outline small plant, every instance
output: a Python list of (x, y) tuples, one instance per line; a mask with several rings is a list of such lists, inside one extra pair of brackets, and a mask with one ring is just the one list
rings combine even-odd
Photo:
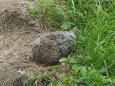
[(33, 72), (33, 77), (28, 80), (26, 84), (29, 86), (46, 86), (50, 83), (54, 81), (53, 78), (54, 78), (53, 73), (54, 72), (49, 73), (51, 72), (45, 73), (44, 72), (42, 73), (37, 74), (37, 72)]
[(37, 9), (35, 8), (30, 7), (28, 10), (29, 13), (33, 14), (37, 14)]

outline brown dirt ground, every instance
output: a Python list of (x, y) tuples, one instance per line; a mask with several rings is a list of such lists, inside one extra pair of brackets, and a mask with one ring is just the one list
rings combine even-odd
[[(39, 64), (39, 65), (31, 61), (29, 58), (32, 57), (31, 54), (31, 44), (37, 37), (41, 32), (45, 32), (50, 30), (47, 29), (39, 26), (29, 26), (29, 21), (21, 21), (24, 20), (29, 19), (27, 14), (21, 15), (22, 16), (23, 16), (22, 20), (21, 20), (14, 15), (13, 16), (10, 20), (10, 18), (12, 15), (14, 11), (12, 10), (16, 10), (16, 13), (19, 5), (19, 9), (28, 9), (26, 8), (28, 5), (32, 5), (33, 4), (29, 2), (24, 0), (0, 0), (0, 23), (1, 21), (0, 28), (0, 86), (13, 86), (12, 83), (15, 79), (23, 74), (26, 74), (31, 75), (34, 70), (37, 71), (41, 71), (47, 69), (47, 67), (43, 67), (43, 66)], [(22, 8), (22, 3), (25, 6), (23, 7)], [(17, 13), (15, 14), (21, 14), (19, 13), (21, 12)], [(25, 23), (25, 26), (22, 24)], [(7, 11), (4, 10), (8, 9), (7, 10)], [(34, 30), (37, 29), (37, 31)], [(22, 11), (21, 13), (23, 14)], [(39, 30), (39, 34), (38, 32)], [(19, 86), (21, 86), (20, 84)], [(9, 9), (10, 8), (12, 9)], [(14, 23), (11, 23), (12, 22)]]

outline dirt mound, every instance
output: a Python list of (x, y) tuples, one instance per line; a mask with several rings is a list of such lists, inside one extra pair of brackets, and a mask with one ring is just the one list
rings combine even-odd
[(39, 32), (42, 31), (38, 29), (39, 27), (43, 29), (41, 30), (49, 30), (49, 29), (51, 30), (52, 28), (48, 22), (42, 20), (39, 16), (40, 15), (33, 15), (28, 12), (29, 7), (34, 7), (34, 2), (30, 2), (25, 0), (19, 0), (21, 1), (17, 0), (4, 0), (2, 1), (0, 0), (0, 26), (1, 26), (6, 29), (19, 28), (28, 28), (35, 27), (33, 28), (32, 29)]
[(1, 17), (0, 15), (1, 19), (0, 17), (1, 20), (0, 21), (2, 26), (4, 26), (6, 28), (15, 28), (15, 27), (19, 28), (26, 27), (30, 26), (29, 21), (30, 19), (28, 15), (27, 16), (27, 12), (25, 8), (15, 7), (16, 8), (12, 7), (8, 7), (4, 9), (2, 13), (1, 11)]
[[(34, 70), (39, 72), (48, 68), (43, 66), (39, 64), (36, 64), (29, 59), (32, 55), (31, 54), (31, 44), (37, 37), (40, 33), (41, 32), (48, 32), (49, 30), (47, 26), (46, 27), (46, 23), (42, 23), (42, 22), (38, 20), (33, 23), (30, 22), (34, 20), (32, 18), (29, 13), (28, 15), (27, 8), (27, 3), (24, 1), (26, 0), (0, 0), (0, 86), (15, 86), (15, 85), (12, 84), (15, 84), (14, 81), (17, 81), (18, 77), (19, 77), (25, 74), (31, 76)], [(23, 86), (24, 85), (18, 85), (16, 84), (16, 86)], [(23, 2), (23, 6), (22, 4), (19, 4)]]

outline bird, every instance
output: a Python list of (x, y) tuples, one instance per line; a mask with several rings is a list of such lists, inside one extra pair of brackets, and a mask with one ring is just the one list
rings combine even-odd
[(40, 63), (48, 65), (53, 65), (59, 63), (59, 60), (64, 57), (65, 57), (70, 54), (73, 48), (73, 46), (76, 36), (77, 31), (78, 31), (77, 27), (75, 27), (69, 31), (58, 31), (50, 32), (43, 34), (40, 35), (32, 44), (32, 59), (38, 63)]

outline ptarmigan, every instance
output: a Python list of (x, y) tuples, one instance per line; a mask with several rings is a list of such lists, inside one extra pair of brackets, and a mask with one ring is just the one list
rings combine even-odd
[(37, 61), (38, 63), (42, 63), (48, 65), (50, 65), (58, 63), (61, 58), (67, 56), (72, 50), (75, 38), (76, 38), (76, 28), (74, 28), (69, 31), (58, 31), (46, 33), (39, 36), (39, 38), (38, 38), (33, 42), (32, 47), (32, 51), (33, 59)]

